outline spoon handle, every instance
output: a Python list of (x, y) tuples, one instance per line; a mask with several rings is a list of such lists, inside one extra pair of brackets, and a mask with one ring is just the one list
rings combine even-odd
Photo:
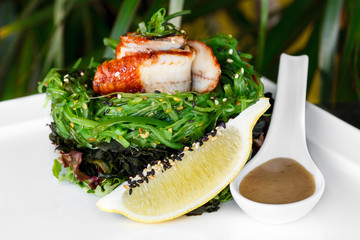
[(300, 56), (291, 56), (286, 54), (282, 54), (280, 60), (280, 64), (277, 85), (278, 87), (276, 93), (272, 119), (269, 130), (268, 135), (274, 137), (271, 141), (279, 145), (283, 142), (289, 144), (289, 140), (293, 144), (298, 144), (306, 146), (305, 127), (305, 114), (306, 92), (308, 65), (308, 58), (306, 55)]

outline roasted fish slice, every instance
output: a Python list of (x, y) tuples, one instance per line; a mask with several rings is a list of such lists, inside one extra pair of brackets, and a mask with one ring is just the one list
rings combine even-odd
[(94, 91), (101, 94), (109, 94), (115, 92), (152, 92), (156, 90), (163, 92), (175, 93), (175, 91), (183, 92), (188, 91), (194, 91), (202, 93), (214, 90), (218, 83), (221, 71), (220, 66), (210, 47), (204, 43), (197, 41), (186, 41), (183, 35), (151, 39), (131, 33), (120, 37), (121, 41), (116, 50), (116, 59), (106, 62), (99, 66), (95, 75), (93, 83)]
[(128, 34), (127, 36), (121, 36), (120, 39), (121, 41), (118, 46), (116, 50), (116, 59), (119, 59), (123, 57), (139, 53), (147, 53), (155, 51), (165, 51), (169, 50), (180, 49), (185, 46), (185, 39), (183, 35), (177, 36), (170, 36), (162, 38), (150, 39), (145, 37), (132, 34)]
[(189, 46), (195, 49), (196, 53), (196, 56), (192, 65), (191, 73), (192, 77), (192, 90), (201, 93), (208, 92), (214, 90), (218, 84), (221, 73), (220, 65), (217, 60), (213, 53), (211, 48), (204, 43), (199, 41), (191, 40), (187, 42)]
[(175, 93), (176, 90), (181, 92), (190, 91), (191, 89), (191, 69), (192, 63), (195, 57), (195, 51), (187, 46), (185, 50), (177, 49), (179, 50), (159, 51), (144, 53), (140, 53), (123, 57), (120, 59), (115, 59), (98, 66), (98, 68), (94, 78), (93, 85), (94, 91), (103, 95), (118, 92), (128, 92), (132, 93), (137, 92), (153, 92), (156, 90), (163, 92)]

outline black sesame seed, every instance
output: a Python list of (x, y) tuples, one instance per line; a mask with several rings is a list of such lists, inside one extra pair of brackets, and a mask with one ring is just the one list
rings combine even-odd
[(222, 126), (225, 130), (226, 126), (225, 122), (221, 122), (220, 124), (221, 128)]
[(154, 176), (155, 174), (155, 172), (153, 168), (150, 173), (150, 174)]
[(188, 121), (189, 123), (193, 123), (195, 121), (193, 119)]
[(211, 132), (211, 136), (214, 137), (216, 136), (217, 130), (215, 129)]
[(185, 97), (184, 101), (185, 100), (187, 102), (189, 100), (188, 97)]
[(181, 161), (182, 160), (181, 157), (176, 157), (176, 160)]
[(122, 36), (127, 36), (127, 33), (123, 33)]
[(202, 146), (203, 145), (203, 141), (199, 141), (199, 145)]
[(133, 194), (132, 193), (132, 189), (129, 190), (129, 195)]
[(184, 157), (184, 153), (181, 153), (180, 155), (179, 153), (179, 157), (182, 157), (180, 158)]
[(241, 51), (239, 50), (236, 52), (240, 55), (241, 55)]
[(202, 141), (205, 142), (209, 140), (210, 139), (206, 136), (207, 137), (203, 137)]
[(105, 112), (105, 114), (108, 114), (110, 111), (110, 109), (107, 109)]
[(156, 93), (162, 93), (158, 90), (153, 91)]
[(148, 183), (149, 181), (147, 177), (144, 177), (145, 182)]
[(189, 148), (188, 151), (193, 151), (193, 149), (191, 148)]
[(192, 108), (194, 108), (196, 104), (195, 100), (193, 103), (192, 101)]
[(109, 107), (112, 107), (114, 103), (112, 102), (110, 102), (109, 105)]
[(105, 105), (109, 104), (108, 103), (106, 100), (104, 100), (101, 102)]

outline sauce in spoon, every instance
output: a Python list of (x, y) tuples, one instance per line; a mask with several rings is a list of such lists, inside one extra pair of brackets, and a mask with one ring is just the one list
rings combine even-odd
[(241, 181), (239, 189), (241, 194), (245, 197), (256, 202), (272, 204), (285, 204), (300, 201), (309, 197), (315, 192), (315, 181), (313, 175), (295, 160), (288, 158), (276, 158), (264, 163), (257, 167), (246, 175), (242, 181)]

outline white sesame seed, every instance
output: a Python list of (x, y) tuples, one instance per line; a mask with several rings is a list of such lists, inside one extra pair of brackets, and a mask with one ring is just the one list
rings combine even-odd
[(230, 55), (233, 54), (233, 49), (230, 49), (229, 52)]
[(83, 76), (84, 76), (84, 72), (80, 72), (80, 75)]
[(227, 98), (223, 98), (223, 102), (226, 102), (227, 100)]
[(69, 77), (69, 75), (67, 73), (64, 77), (64, 79)]
[(69, 79), (68, 78), (64, 78), (64, 82), (68, 83), (69, 81)]
[(117, 94), (117, 98), (120, 99), (121, 99), (122, 95), (121, 97), (121, 94)]
[(215, 102), (215, 105), (219, 105), (219, 102), (216, 98), (214, 102)]
[(231, 59), (227, 59), (228, 64), (229, 63), (232, 63), (234, 61)]
[(236, 73), (234, 76), (236, 79), (239, 77), (239, 74)]
[(241, 74), (244, 74), (244, 68), (241, 68)]
[(116, 77), (118, 77), (120, 74), (120, 72), (117, 72), (113, 75)]

